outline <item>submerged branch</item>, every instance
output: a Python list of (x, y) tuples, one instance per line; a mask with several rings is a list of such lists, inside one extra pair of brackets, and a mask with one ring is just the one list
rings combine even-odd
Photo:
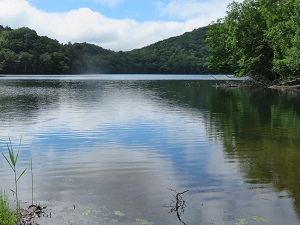
[[(189, 191), (190, 190), (186, 190), (181, 192), (177, 192), (177, 191), (173, 189), (169, 189), (177, 194), (173, 197), (175, 197), (176, 201), (172, 200), (172, 202), (171, 203), (167, 205), (165, 203), (164, 207), (171, 208), (170, 211), (170, 213), (176, 212), (177, 217), (181, 223), (183, 223), (185, 225), (187, 224), (181, 219), (181, 213), (184, 213), (184, 208), (186, 207), (185, 200), (183, 200), (182, 195), (183, 194)], [(175, 206), (174, 204), (175, 203)]]

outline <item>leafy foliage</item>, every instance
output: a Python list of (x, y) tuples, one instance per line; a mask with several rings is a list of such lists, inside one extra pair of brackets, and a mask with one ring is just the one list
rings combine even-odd
[(205, 42), (206, 34), (208, 28), (200, 28), (192, 32), (186, 33), (180, 36), (171, 38), (143, 48), (127, 52), (120, 51), (118, 52), (107, 50), (95, 45), (86, 43), (61, 44), (57, 41), (44, 36), (38, 36), (35, 31), (25, 27), (14, 30), (8, 27), (0, 26), (0, 74), (72, 74), (95, 73), (123, 73), (128, 74), (143, 73), (147, 74), (151, 73), (178, 74), (188, 74), (211, 73), (217, 72), (214, 70), (208, 70), (206, 63), (206, 59), (208, 52)]
[(234, 70), (236, 75), (240, 76), (249, 75), (260, 75), (272, 80), (279, 77), (298, 76), (300, 71), (300, 56), (299, 52), (300, 44), (300, 21), (299, 17), (300, 7), (300, 0), (245, 0), (241, 3), (235, 2), (231, 3), (228, 8), (227, 16), (212, 23), (207, 36), (207, 44), (211, 54), (208, 59), (209, 67), (221, 70)]

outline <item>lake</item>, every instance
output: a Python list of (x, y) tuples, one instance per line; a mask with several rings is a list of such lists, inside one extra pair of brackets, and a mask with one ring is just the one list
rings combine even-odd
[[(0, 134), (1, 142), (0, 151), (7, 154), (6, 143), (10, 138), (15, 151), (20, 150), (18, 165), (18, 173), (29, 165), (31, 155), (33, 159), (34, 189), (34, 201), (46, 207), (48, 218), (38, 219), (39, 224), (80, 224), (99, 225), (114, 224), (127, 225), (131, 224), (156, 225), (241, 225), (245, 224), (288, 225), (300, 224), (300, 92), (291, 90), (225, 89), (212, 86), (231, 78), (227, 76), (193, 75), (88, 75), (84, 76), (0, 76)], [(23, 206), (31, 204), (31, 177), (29, 168), (19, 182), (19, 197)], [(2, 156), (0, 162), (0, 187), (4, 190), (13, 189), (13, 173)], [(10, 199), (14, 198), (10, 192)], [(20, 148), (19, 143), (22, 136)]]

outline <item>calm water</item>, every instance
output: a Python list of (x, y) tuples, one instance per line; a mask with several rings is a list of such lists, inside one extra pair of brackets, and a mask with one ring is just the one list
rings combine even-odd
[[(292, 225), (299, 224), (300, 208), (300, 92), (290, 91), (229, 89), (215, 88), (211, 86), (228, 77), (194, 76), (183, 77), (179, 76), (94, 76), (52, 76), (0, 77), (0, 138), (7, 141), (9, 135), (16, 150), (22, 135), (19, 161), (19, 171), (29, 165), (30, 156), (33, 156), (34, 178), (34, 200), (46, 206), (51, 217), (39, 220), (40, 224), (117, 224), (172, 225), (176, 224), (197, 225), (234, 225), (253, 224)], [(30, 170), (19, 180), (19, 194), (23, 205), (28, 205), (31, 200), (31, 187)], [(0, 188), (10, 190), (13, 186), (13, 175), (5, 161), (0, 158)], [(176, 211), (175, 191), (180, 192), (187, 190), (182, 196), (182, 201)], [(5, 142), (2, 140), (0, 152), (6, 152)]]

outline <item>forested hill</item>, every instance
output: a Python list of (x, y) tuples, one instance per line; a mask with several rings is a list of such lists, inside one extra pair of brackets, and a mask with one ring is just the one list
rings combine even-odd
[(129, 58), (133, 59), (137, 62), (139, 57), (141, 59), (137, 65), (136, 63), (134, 70), (143, 73), (185, 74), (196, 74), (215, 73), (218, 71), (208, 70), (206, 63), (206, 59), (209, 53), (205, 42), (207, 30), (210, 28), (206, 27), (196, 29), (192, 32), (188, 32), (180, 36), (170, 38), (156, 43), (146, 47), (128, 52)]
[(155, 74), (190, 74), (215, 73), (213, 70), (208, 71), (206, 64), (206, 60), (208, 53), (205, 43), (206, 34), (208, 27), (200, 28), (188, 33), (159, 42), (143, 48), (126, 52), (120, 51), (118, 52), (107, 50), (95, 45), (86, 43), (62, 44), (56, 40), (43, 36), (38, 36), (35, 31), (25, 27), (16, 29), (0, 26), (0, 74), (75, 74), (96, 73), (119, 74), (117, 73), (132, 74), (142, 73), (146, 74), (150, 73)]

